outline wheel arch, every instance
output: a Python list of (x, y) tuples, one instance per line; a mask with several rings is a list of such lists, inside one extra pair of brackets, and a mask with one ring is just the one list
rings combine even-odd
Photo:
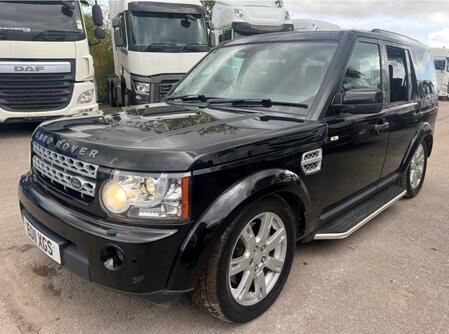
[(406, 171), (411, 161), (413, 153), (421, 142), (425, 143), (427, 150), (427, 156), (430, 157), (432, 151), (433, 145), (433, 131), (431, 125), (427, 122), (423, 122), (418, 128), (407, 150), (401, 166), (401, 171), (404, 172)]
[(224, 232), (241, 208), (255, 201), (268, 196), (276, 196), (280, 198), (289, 206), (295, 219), (295, 226), (297, 230), (297, 237), (307, 229), (307, 224), (310, 220), (307, 215), (311, 207), (311, 200), (305, 184), (298, 175), (290, 171), (282, 169), (269, 169), (252, 174), (239, 181), (224, 191), (202, 215), (193, 226), (178, 252), (177, 258), (171, 272), (167, 286), (168, 290), (188, 290), (194, 288), (206, 263), (208, 258), (212, 251), (216, 241)]

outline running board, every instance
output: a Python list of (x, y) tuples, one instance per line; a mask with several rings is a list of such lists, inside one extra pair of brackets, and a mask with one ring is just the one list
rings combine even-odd
[(406, 190), (396, 185), (391, 185), (374, 196), (331, 222), (322, 227), (314, 234), (314, 239), (317, 240), (344, 239), (352, 234), (399, 200), (406, 195)]

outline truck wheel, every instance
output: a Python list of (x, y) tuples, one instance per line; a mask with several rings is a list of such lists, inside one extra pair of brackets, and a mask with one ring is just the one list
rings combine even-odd
[(206, 310), (219, 319), (234, 322), (243, 323), (255, 319), (268, 309), (275, 301), (279, 295), (287, 279), (291, 267), (295, 249), (295, 236), (294, 217), (288, 205), (281, 199), (277, 197), (269, 197), (253, 203), (243, 208), (235, 215), (230, 225), (219, 239), (200, 278), (198, 286), (192, 295), (194, 304), (200, 308)]
[(425, 177), (427, 166), (427, 148), (424, 142), (421, 142), (415, 150), (413, 154), (411, 162), (409, 167), (407, 171), (403, 176), (401, 180), (401, 184), (407, 191), (406, 198), (413, 198), (418, 194), (422, 187)]

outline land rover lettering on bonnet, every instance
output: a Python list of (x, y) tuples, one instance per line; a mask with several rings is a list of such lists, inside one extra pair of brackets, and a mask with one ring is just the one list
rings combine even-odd
[(63, 266), (94, 282), (115, 290), (147, 297), (161, 302), (182, 294), (191, 294), (194, 304), (220, 319), (237, 322), (247, 322), (259, 316), (271, 306), (281, 293), (295, 256), (302, 256), (295, 248), (295, 242), (346, 238), (400, 199), (416, 197), (423, 185), (433, 144), (433, 135), (438, 107), (437, 84), (432, 58), (425, 46), (414, 40), (391, 32), (374, 30), (370, 32), (357, 31), (276, 33), (239, 39), (216, 47), (183, 79), (162, 103), (131, 107), (113, 115), (66, 118), (43, 123), (34, 133), (31, 145), (31, 170), (21, 178), (19, 189), (20, 208), (28, 235), (44, 253)]

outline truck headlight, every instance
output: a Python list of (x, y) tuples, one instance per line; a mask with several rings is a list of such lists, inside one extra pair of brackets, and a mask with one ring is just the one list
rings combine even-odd
[(244, 16), (244, 12), (240, 9), (236, 8), (235, 10), (234, 8), (234, 15), (239, 18), (243, 18)]
[(90, 89), (86, 91), (85, 91), (79, 95), (78, 102), (78, 104), (84, 104), (89, 103), (93, 101), (95, 97), (95, 89)]
[(150, 92), (150, 83), (134, 81), (133, 82), (135, 92), (139, 94), (143, 94), (148, 95)]
[(129, 217), (155, 219), (177, 219), (188, 220), (190, 216), (189, 190), (190, 178), (188, 174), (170, 174), (166, 173), (158, 174), (134, 173), (115, 170), (113, 173), (111, 179), (104, 184), (101, 191), (101, 201), (105, 209), (111, 214)]

